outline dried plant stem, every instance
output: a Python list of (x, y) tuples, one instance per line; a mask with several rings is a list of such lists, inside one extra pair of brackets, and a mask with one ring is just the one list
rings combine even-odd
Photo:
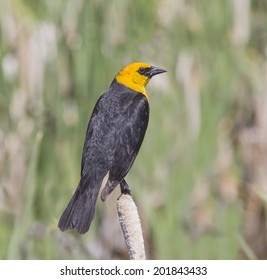
[(123, 232), (126, 244), (128, 250), (129, 258), (132, 260), (142, 260), (146, 259), (145, 253), (144, 242), (140, 220), (138, 213), (137, 208), (130, 194), (122, 194), (117, 201), (117, 209), (119, 217), (120, 224)]

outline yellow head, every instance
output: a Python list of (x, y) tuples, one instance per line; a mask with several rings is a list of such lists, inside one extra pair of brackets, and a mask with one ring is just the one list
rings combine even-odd
[(147, 97), (145, 87), (151, 78), (155, 75), (166, 72), (166, 70), (156, 67), (152, 66), (148, 64), (139, 62), (134, 62), (136, 63), (129, 64), (118, 73), (115, 78), (117, 82), (137, 92), (141, 93)]

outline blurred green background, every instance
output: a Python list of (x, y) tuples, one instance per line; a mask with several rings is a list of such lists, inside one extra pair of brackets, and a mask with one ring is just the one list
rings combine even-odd
[(0, 209), (0, 259), (120, 259), (128, 258), (116, 211), (116, 199), (120, 193), (113, 193), (105, 203), (98, 201), (96, 217), (88, 233), (82, 236), (73, 232), (61, 233), (57, 227), (57, 223), (79, 181), (81, 155), (87, 123), (96, 100), (106, 90), (116, 73), (125, 65), (134, 61), (142, 61), (167, 69), (168, 73), (154, 78), (147, 87), (151, 109), (149, 128), (137, 159), (127, 178), (142, 221), (147, 258), (155, 259), (267, 259), (267, 230), (267, 142), (267, 0), (228, 0), (224, 1), (194, 0), (125, 1), (85, 0), (0, 0)]

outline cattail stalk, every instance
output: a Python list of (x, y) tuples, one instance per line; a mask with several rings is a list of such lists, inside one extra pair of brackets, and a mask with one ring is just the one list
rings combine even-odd
[(136, 205), (133, 200), (131, 195), (127, 194), (122, 194), (117, 201), (117, 209), (119, 217), (119, 221), (122, 229), (126, 244), (128, 251), (129, 258), (132, 260), (142, 260), (146, 259), (145, 253), (144, 242), (140, 220), (137, 209)]

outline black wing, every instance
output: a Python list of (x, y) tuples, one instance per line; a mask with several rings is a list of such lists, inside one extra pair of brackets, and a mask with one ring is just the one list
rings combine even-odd
[(113, 161), (117, 140), (117, 126), (119, 115), (118, 117), (119, 105), (116, 96), (109, 90), (101, 96), (95, 106), (87, 128), (82, 157), (81, 166), (81, 190), (83, 190), (89, 186), (92, 179), (96, 180), (97, 182), (103, 179), (103, 178), (110, 169)]
[(145, 133), (147, 128), (149, 117), (149, 105), (146, 97), (139, 93), (134, 93), (131, 101), (126, 105), (122, 106), (124, 109), (121, 116), (122, 121), (120, 123), (118, 128), (119, 132), (117, 145), (115, 151), (113, 163), (109, 175), (109, 181), (114, 181), (120, 182), (126, 175), (130, 169), (138, 153), (144, 138)]

